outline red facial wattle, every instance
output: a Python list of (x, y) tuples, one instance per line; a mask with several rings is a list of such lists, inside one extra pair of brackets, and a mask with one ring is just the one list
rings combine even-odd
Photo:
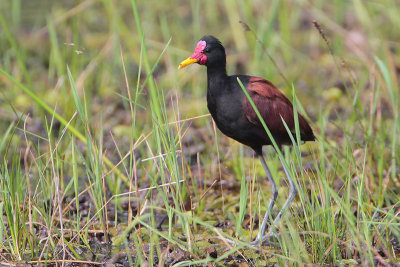
[(207, 57), (203, 52), (207, 45), (205, 41), (202, 40), (197, 43), (194, 53), (193, 54), (193, 55), (186, 59), (187, 60), (182, 61), (178, 68), (179, 69), (183, 68), (191, 64), (196, 63), (202, 65), (206, 64), (207, 60)]
[(202, 53), (207, 45), (205, 41), (199, 41), (197, 44), (193, 54), (190, 58), (195, 59), (197, 59), (199, 64), (202, 65), (204, 65), (205, 64), (207, 60), (207, 56), (206, 55)]

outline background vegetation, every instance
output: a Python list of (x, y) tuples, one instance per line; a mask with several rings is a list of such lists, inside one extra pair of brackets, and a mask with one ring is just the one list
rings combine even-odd
[[(395, 0), (360, 1), (282, 0), (124, 1), (102, 0), (65, 1), (42, 0), (38, 1), (0, 1), (0, 215), (0, 264), (37, 263), (76, 265), (88, 264), (141, 265), (256, 265), (317, 263), (326, 264), (396, 265), (400, 258), (400, 199), (399, 114), (400, 32), (400, 3)], [(215, 35), (224, 43), (228, 54), (228, 73), (247, 73), (269, 79), (294, 100), (298, 108), (311, 123), (319, 141), (284, 150), (292, 175), (296, 178), (300, 193), (279, 226), (280, 232), (274, 246), (250, 247), (249, 242), (257, 235), (259, 218), (263, 216), (270, 193), (263, 169), (250, 150), (222, 135), (213, 124), (205, 104), (206, 74), (204, 67), (194, 66), (178, 71), (178, 63), (191, 54), (197, 41), (205, 34)], [(286, 199), (288, 188), (278, 158), (269, 147), (266, 151), (269, 166), (279, 185), (278, 209)], [(220, 238), (227, 237), (238, 241), (235, 247)]]

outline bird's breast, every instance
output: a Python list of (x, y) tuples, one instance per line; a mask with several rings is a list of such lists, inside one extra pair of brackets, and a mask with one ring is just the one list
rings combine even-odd
[(217, 125), (220, 130), (226, 135), (232, 137), (238, 129), (240, 121), (242, 120), (243, 114), (241, 107), (241, 102), (234, 97), (227, 97), (227, 95), (220, 96), (212, 94), (212, 92), (207, 94), (207, 103), (210, 113)]

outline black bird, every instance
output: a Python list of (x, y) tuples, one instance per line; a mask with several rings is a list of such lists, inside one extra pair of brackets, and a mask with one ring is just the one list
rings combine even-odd
[[(272, 188), (272, 196), (256, 239), (252, 244), (256, 244), (265, 240), (272, 234), (272, 226), (268, 234), (264, 236), (269, 215), (275, 203), (278, 194), (274, 180), (263, 156), (262, 147), (266, 145), (273, 145), (256, 113), (244, 93), (237, 80), (239, 78), (250, 96), (280, 149), (282, 145), (291, 144), (291, 140), (282, 120), (284, 120), (294, 137), (296, 137), (293, 107), (290, 101), (271, 82), (259, 77), (244, 75), (234, 75), (228, 76), (226, 70), (226, 57), (225, 50), (220, 41), (212, 35), (203, 36), (197, 44), (193, 55), (179, 64), (179, 70), (193, 63), (197, 63), (206, 66), (208, 83), (207, 92), (207, 106), (216, 124), (221, 132), (239, 142), (252, 148), (259, 158), (266, 173)], [(272, 224), (275, 225), (296, 196), (297, 190), (281, 158), (280, 159), (290, 184), (290, 195)], [(302, 116), (298, 114), (300, 137), (302, 141), (312, 141), (316, 139), (309, 124)]]

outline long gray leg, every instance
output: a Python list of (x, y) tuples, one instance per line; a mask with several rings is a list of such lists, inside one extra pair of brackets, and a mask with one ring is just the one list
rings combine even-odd
[[(268, 167), (263, 156), (262, 150), (261, 149), (259, 150), (255, 150), (256, 153), (261, 162), (262, 165), (266, 173), (268, 179), (271, 185), (271, 191), (272, 195), (268, 205), (268, 208), (264, 217), (263, 221), (262, 221), (260, 229), (256, 239), (249, 244), (254, 245), (259, 245), (261, 238), (263, 242), (268, 238), (266, 238), (269, 234), (268, 232), (268, 234), (264, 236), (266, 230), (268, 218), (269, 218), (271, 211), (276, 201), (278, 194), (277, 187), (276, 189), (276, 184)], [(223, 240), (232, 245), (234, 245), (236, 241), (231, 240), (221, 237), (222, 238), (217, 238)]]
[(275, 182), (269, 169), (265, 161), (261, 150), (261, 153), (257, 153), (258, 157), (259, 158), (264, 169), (267, 175), (267, 177), (271, 185), (271, 191), (272, 195), (270, 201), (268, 205), (268, 208), (265, 215), (263, 220), (257, 237), (255, 241), (252, 242), (252, 244), (257, 244), (264, 235), (266, 230), (267, 224), (267, 222), (273, 207), (276, 201), (278, 193)]
[[(273, 223), (267, 235), (266, 235), (262, 237), (262, 241), (266, 240), (267, 239), (272, 235), (273, 235), (273, 231), (279, 220), (291, 204), (297, 194), (297, 189), (289, 173), (284, 164), (282, 159), (279, 156), (282, 165), (284, 169), (286, 175), (288, 179), (290, 187), (290, 191), (288, 199), (286, 201), (283, 206), (281, 210), (278, 214)], [(259, 239), (259, 238), (260, 237), (256, 238)]]

